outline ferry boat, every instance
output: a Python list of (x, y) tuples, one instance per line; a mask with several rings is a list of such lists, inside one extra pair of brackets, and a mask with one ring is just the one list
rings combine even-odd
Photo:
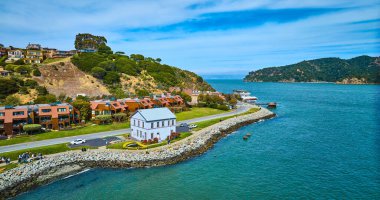
[(251, 93), (249, 91), (245, 90), (233, 90), (233, 93), (236, 94), (240, 95), (241, 99), (242, 97), (243, 102), (256, 102), (254, 101), (258, 100), (258, 98), (254, 96), (251, 96)]

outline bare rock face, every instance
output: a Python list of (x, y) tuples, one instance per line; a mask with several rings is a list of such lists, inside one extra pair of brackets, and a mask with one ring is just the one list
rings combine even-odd
[(355, 77), (353, 78), (346, 78), (341, 81), (337, 82), (339, 84), (367, 84), (367, 82), (365, 78), (360, 78), (360, 79)]
[(59, 96), (64, 90), (65, 96), (75, 96), (78, 94), (85, 94), (88, 96), (96, 96), (109, 95), (110, 93), (105, 86), (102, 85), (97, 79), (92, 76), (87, 74), (80, 70), (73, 64), (69, 61), (64, 62), (43, 65), (39, 67), (41, 73), (41, 77), (34, 77), (34, 79), (41, 85), (45, 86), (50, 93)]

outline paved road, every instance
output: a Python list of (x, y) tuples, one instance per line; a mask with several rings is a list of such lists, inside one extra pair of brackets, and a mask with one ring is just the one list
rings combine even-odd
[[(71, 142), (75, 139), (79, 138), (83, 139), (88, 140), (106, 137), (109, 136), (114, 136), (123, 134), (128, 133), (130, 133), (131, 129), (129, 128), (127, 129), (123, 129), (111, 131), (101, 132), (90, 134), (74, 136), (61, 138), (52, 139), (32, 142), (17, 144), (6, 146), (1, 146), (0, 149), (0, 153), (21, 150), (25, 149), (38, 147), (51, 145)], [(245, 105), (240, 105), (236, 110), (229, 112), (220, 114), (197, 118), (177, 122), (177, 124), (184, 123), (192, 123), (209, 120), (234, 115), (246, 112), (250, 109), (250, 107)], [(56, 133), (59, 134), (59, 132)]]

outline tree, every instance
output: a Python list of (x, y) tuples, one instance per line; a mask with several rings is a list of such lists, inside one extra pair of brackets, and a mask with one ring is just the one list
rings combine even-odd
[(116, 52), (115, 53), (115, 54), (120, 55), (124, 55), (125, 53), (126, 52), (118, 51)]
[(48, 92), (46, 88), (47, 87), (41, 86), (37, 86), (36, 89), (39, 95), (44, 95), (48, 94)]
[(34, 103), (38, 104), (42, 104), (47, 103), (47, 104), (57, 102), (57, 99), (55, 95), (51, 94), (46, 94), (48, 95), (40, 95), (35, 99)]
[(35, 81), (31, 79), (28, 79), (24, 81), (24, 86), (31, 87), (29, 88), (34, 89), (37, 85), (38, 87), (38, 83)]
[(146, 58), (142, 55), (140, 54), (131, 54), (130, 57), (131, 59), (137, 62), (142, 61)]
[(120, 81), (120, 76), (117, 72), (111, 71), (112, 72), (108, 72), (106, 76), (104, 78), (104, 83), (108, 84), (112, 85), (110, 84), (119, 83)]
[(105, 44), (101, 44), (100, 46), (99, 44), (98, 53), (109, 54), (113, 54), (113, 52), (110, 47)]
[(112, 116), (110, 115), (99, 115), (95, 117), (95, 120), (99, 120), (102, 124), (108, 123), (112, 121)]
[(185, 102), (191, 102), (191, 100), (192, 100), (190, 95), (186, 94), (185, 92), (181, 92), (180, 95), (182, 98), (182, 100), (183, 98)]
[(106, 74), (106, 72), (103, 68), (99, 67), (95, 67), (91, 69), (91, 72), (93, 76), (99, 79), (103, 79)]
[(41, 73), (39, 69), (37, 68), (33, 70), (33, 76), (39, 76), (37, 77), (41, 76)]
[(156, 58), (156, 62), (160, 63), (162, 61), (161, 58)]
[(3, 99), (9, 95), (18, 92), (19, 88), (19, 86), (16, 81), (17, 80), (12, 79), (2, 78), (0, 78), (0, 99)]
[(12, 95), (8, 96), (7, 96), (4, 102), (5, 105), (9, 105), (16, 106), (20, 104), (21, 102), (20, 98), (16, 96)]
[(72, 102), (73, 107), (80, 111), (81, 120), (82, 120), (86, 121), (90, 119), (91, 115), (91, 111), (90, 102), (82, 100), (77, 98), (74, 102)]
[(20, 65), (20, 66), (15, 67), (15, 71), (22, 74), (29, 74), (31, 72), (31, 68), (28, 66), (24, 65)]
[(65, 101), (66, 97), (66, 94), (62, 93), (58, 96), (58, 100), (62, 102)]
[(126, 113), (117, 113), (113, 115), (114, 119), (119, 122), (126, 120), (128, 116)]
[(25, 64), (24, 59), (20, 59), (16, 61), (13, 63), (16, 65), (24, 65)]
[(39, 124), (27, 124), (23, 126), (23, 130), (27, 132), (28, 134), (33, 133), (37, 131), (39, 132), (41, 129), (41, 125)]

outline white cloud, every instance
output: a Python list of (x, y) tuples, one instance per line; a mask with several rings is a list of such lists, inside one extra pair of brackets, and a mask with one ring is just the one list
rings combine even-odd
[[(380, 7), (377, 1), (304, 1), (286, 0), (282, 1), (266, 0), (257, 1), (247, 0), (222, 0), (208, 6), (201, 6), (197, 9), (185, 9), (190, 6), (205, 1), (197, 0), (183, 0), (179, 1), (161, 0), (100, 1), (86, 0), (76, 1), (59, 0), (55, 2), (39, 0), (32, 1), (22, 0), (0, 1), (0, 28), (0, 43), (23, 47), (29, 42), (37, 42), (46, 46), (67, 49), (73, 48), (75, 35), (80, 32), (87, 32), (108, 37), (109, 45), (115, 50), (122, 50), (128, 53), (141, 53), (148, 56), (162, 58), (166, 63), (206, 74), (213, 73), (243, 73), (259, 67), (288, 64), (306, 59), (331, 56), (349, 57), (364, 54), (379, 55), (379, 32), (363, 31), (379, 28), (379, 22), (351, 24), (355, 22), (380, 18), (378, 11)], [(122, 31), (128, 28), (141, 28), (153, 26), (162, 26), (181, 22), (195, 17), (203, 13), (233, 11), (251, 9), (318, 8), (343, 8), (348, 8), (338, 12), (316, 16), (289, 23), (268, 23), (255, 28), (237, 29), (221, 31), (204, 31), (192, 33), (176, 32), (166, 32), (136, 33)], [(127, 41), (132, 38), (137, 40)], [(168, 38), (160, 40), (156, 38)]]

